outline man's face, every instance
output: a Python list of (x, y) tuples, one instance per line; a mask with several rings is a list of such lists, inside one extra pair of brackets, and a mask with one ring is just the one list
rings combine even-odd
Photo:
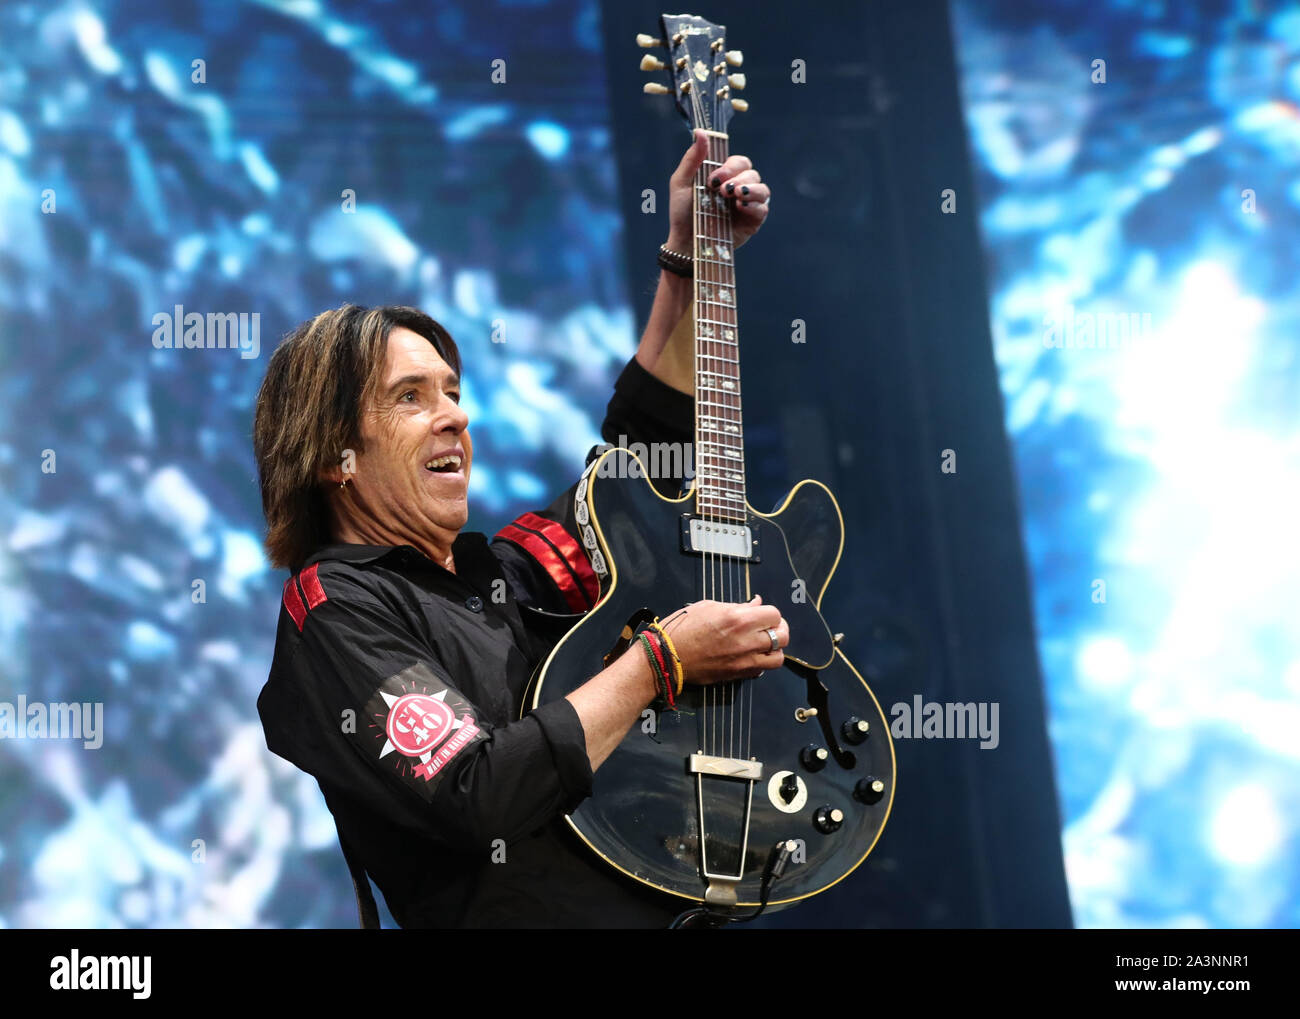
[(447, 548), (468, 519), (467, 486), (472, 456), (467, 415), (459, 405), (461, 382), (428, 340), (400, 326), (391, 332), (374, 402), (362, 410), (360, 425), (364, 448), (355, 458), (356, 470), (344, 500), (347, 514), (371, 544), (411, 544), (429, 553), (430, 547)]

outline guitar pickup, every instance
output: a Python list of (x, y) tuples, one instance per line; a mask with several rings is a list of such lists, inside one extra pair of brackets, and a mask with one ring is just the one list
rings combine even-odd
[(761, 562), (758, 541), (749, 525), (721, 520), (707, 519), (683, 513), (681, 520), (681, 548), (684, 553), (703, 555), (712, 555), (753, 562)]

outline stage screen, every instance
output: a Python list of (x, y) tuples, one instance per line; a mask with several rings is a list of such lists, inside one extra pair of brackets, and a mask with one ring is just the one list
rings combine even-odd
[(959, 0), (952, 8), (986, 252), (991, 320), (1018, 480), (1062, 810), (1065, 862), (1076, 924), (1109, 927), (1295, 927), (1300, 920), (1297, 756), (1300, 752), (1300, 548), (1294, 524), (1300, 496), (1300, 8), (1293, 4), (1173, 3), (1023, 3)]
[[(653, 254), (630, 275), (622, 255), (617, 176), (604, 90), (600, 6), (593, 0), (416, 4), (326, 0), (79, 0), (0, 4), (0, 637), (0, 703), (100, 704), (85, 739), (0, 739), (0, 925), (15, 927), (347, 927), (357, 923), (350, 882), (316, 782), (267, 752), (254, 705), (269, 668), (283, 574), (268, 568), (251, 442), (252, 405), (274, 343), (300, 321), (343, 302), (416, 304), (446, 325), (460, 344), (475, 452), (469, 528), (490, 532), (566, 487), (594, 442), (612, 380), (636, 347), (629, 278), (653, 282)], [(1297, 755), (1300, 751), (1300, 549), (1292, 521), (1300, 504), (1300, 173), (1300, 8), (1271, 5), (958, 2), (952, 8), (973, 162), (986, 252), (991, 318), (1023, 513), (1075, 922), (1082, 926), (1295, 926), (1300, 919)], [(222, 350), (163, 343), (189, 311), (231, 317), (241, 341)]]

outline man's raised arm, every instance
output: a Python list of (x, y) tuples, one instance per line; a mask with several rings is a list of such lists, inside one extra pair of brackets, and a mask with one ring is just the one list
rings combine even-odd
[[(651, 313), (636, 353), (636, 361), (662, 382), (688, 395), (694, 395), (694, 331), (691, 310), (693, 279), (662, 269)], [(770, 191), (747, 156), (733, 155), (720, 165), (708, 179), (710, 188), (732, 200), (733, 248), (739, 248), (757, 231), (767, 216)], [(706, 158), (708, 149), (706, 133), (696, 130), (693, 142), (670, 179), (670, 228), (665, 247), (673, 252), (693, 256), (694, 181), (699, 168)]]

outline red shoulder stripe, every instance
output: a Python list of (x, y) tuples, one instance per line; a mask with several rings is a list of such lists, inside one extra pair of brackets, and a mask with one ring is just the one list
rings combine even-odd
[(576, 577), (591, 606), (599, 600), (600, 592), (599, 581), (592, 568), (586, 551), (560, 523), (543, 518), (534, 513), (528, 512), (516, 518), (516, 524), (539, 532), (549, 541), (562, 556)]
[(543, 567), (561, 592), (572, 613), (585, 612), (593, 602), (586, 600), (573, 575), (554, 548), (540, 536), (512, 524), (502, 529), (497, 535), (522, 547)]
[(314, 609), (327, 600), (327, 598), (317, 574), (319, 564), (314, 564), (301, 573), (299, 578), (309, 609)]
[(301, 633), (307, 612), (300, 595), (294, 577), (289, 577), (284, 586), (282, 598), (284, 606), (295, 623)]

